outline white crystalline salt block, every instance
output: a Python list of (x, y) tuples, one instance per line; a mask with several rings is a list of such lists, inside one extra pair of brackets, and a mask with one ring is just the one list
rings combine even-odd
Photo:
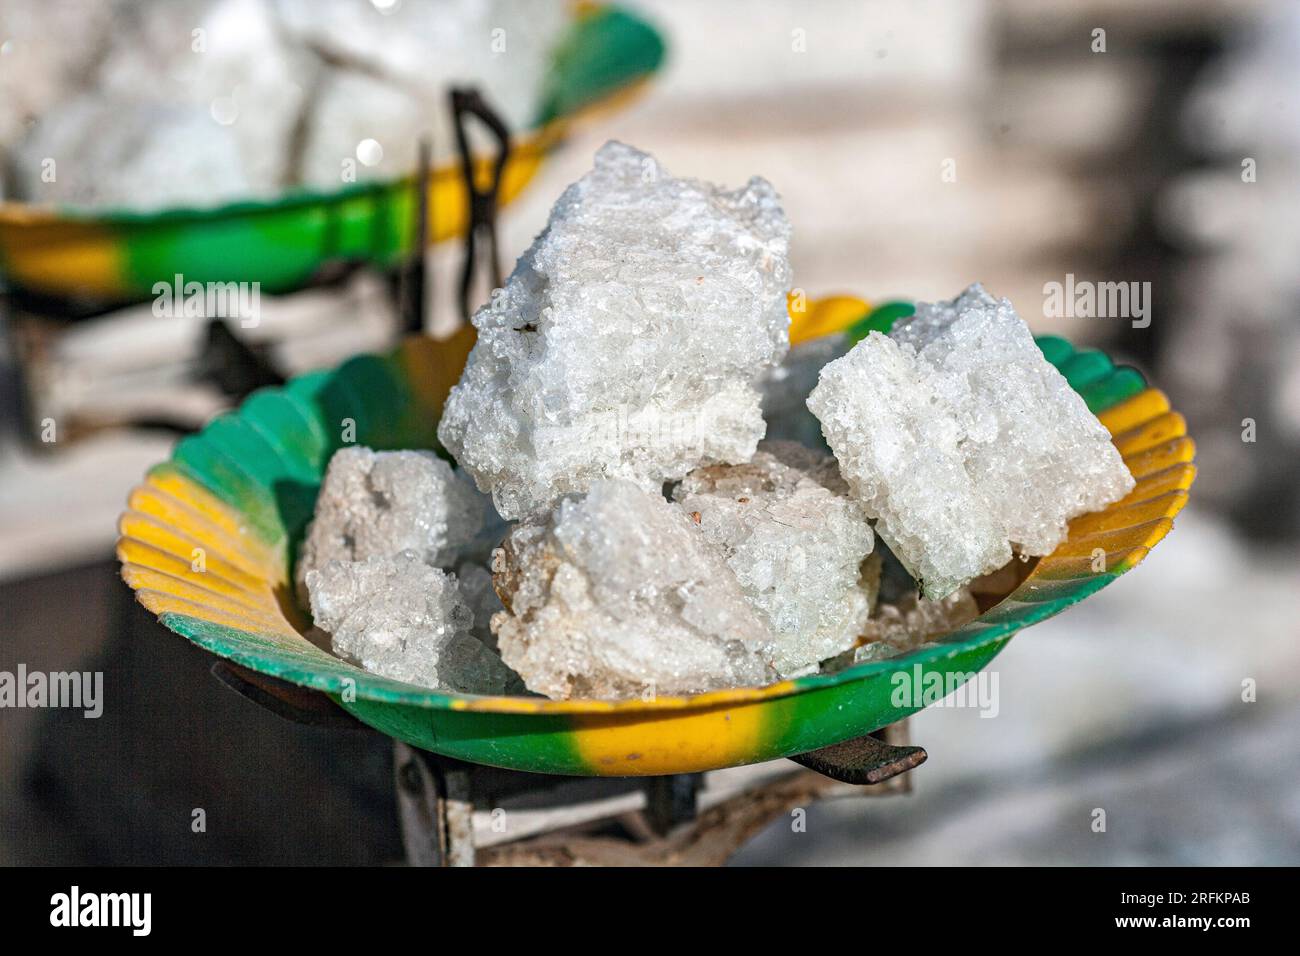
[(512, 676), (499, 658), (469, 633), (473, 615), (462, 600), (455, 576), (427, 565), (417, 552), (406, 551), (393, 556), (374, 556), (362, 561), (332, 561), (305, 575), (316, 626), (330, 635), (333, 652), (374, 673), (426, 687), (458, 692), (482, 694), (504, 694)]
[(446, 462), (431, 453), (419, 451), (375, 452), (361, 445), (341, 449), (331, 458), (316, 504), (315, 515), (302, 546), (296, 577), (300, 587), (308, 572), (333, 560), (354, 561), (411, 550), (432, 566), (450, 566), (478, 532), (483, 520), (485, 501), (466, 478), (454, 472)]
[(834, 491), (818, 479), (835, 460), (790, 442), (764, 442), (750, 464), (709, 466), (690, 473), (675, 490), (674, 497), (710, 543), (720, 550), (751, 604), (774, 632), (776, 647), (775, 666), (781, 677), (789, 677), (852, 647), (865, 626), (878, 582), (879, 564), (865, 565), (875, 539), (860, 505), (842, 492), (847, 491), (832, 470)]
[(548, 226), (519, 261), (505, 289), (473, 317), (479, 336), (461, 380), (451, 394), (438, 430), (439, 438), (508, 519), (519, 518), (604, 479), (626, 479), (649, 491), (705, 463), (748, 461), (764, 431), (755, 379), (784, 355), (788, 345), (788, 226), (771, 185), (757, 177), (735, 192), (693, 180), (672, 178), (650, 155), (613, 141), (597, 152), (594, 169), (567, 189), (553, 208)]
[(1013, 546), (1023, 555), (1047, 555), (1066, 537), (1068, 520), (1116, 501), (1132, 488), (1133, 480), (1105, 430), (1059, 372), (1044, 359), (1023, 322), (1006, 299), (995, 300), (976, 284), (951, 302), (918, 305), (916, 316), (888, 336), (872, 333), (843, 358), (828, 365), (808, 401), (852, 491), (876, 523), (876, 531), (920, 584), (926, 598), (939, 598), (1010, 560)]
[(772, 639), (767, 627), (748, 604), (733, 573), (681, 508), (626, 481), (595, 482), (586, 497), (565, 498), (555, 510), (518, 524), (494, 556), (495, 583), (508, 608), (492, 620), (504, 661), (521, 675), (529, 689), (557, 699), (584, 697), (609, 699), (692, 693), (727, 687), (765, 684), (774, 680)]
[(876, 519), (875, 530), (929, 595), (947, 594), (970, 578), (1004, 564), (1012, 555), (1006, 538), (965, 469), (957, 423), (940, 404), (933, 385), (908, 348), (873, 332), (843, 358), (827, 366), (808, 401), (839, 464), (840, 470), (868, 516)]
[(1008, 537), (1023, 555), (1046, 555), (1065, 539), (1070, 518), (1101, 509), (1126, 495), (1135, 483), (1107, 432), (1062, 374), (1043, 357), (1026, 325), (1007, 299), (995, 299), (976, 283), (954, 301), (919, 305), (915, 318), (895, 330), (892, 337), (917, 349), (918, 360), (936, 370), (938, 382), (949, 383), (949, 397), (965, 435), (962, 447), (969, 473), (998, 515)]

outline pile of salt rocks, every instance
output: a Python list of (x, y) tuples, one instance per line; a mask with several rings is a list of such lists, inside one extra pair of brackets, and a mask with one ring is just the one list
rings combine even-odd
[[(951, 302), (926, 305), (888, 336), (875, 333), (816, 371), (815, 388), (788, 346), (789, 228), (772, 185), (757, 177), (736, 191), (670, 175), (648, 154), (611, 141), (597, 153), (594, 168), (560, 197), (543, 232), (519, 261), (505, 289), (473, 318), (479, 337), (437, 432), (459, 469), (428, 453), (345, 449), (332, 460), (298, 570), (317, 622), (340, 655), (403, 681), (460, 691), (615, 699), (759, 685), (845, 663), (891, 656), (962, 624), (978, 613), (967, 584), (1021, 556), (1048, 554), (1065, 538), (1067, 521), (1125, 496), (1134, 483), (1103, 427), (1038, 349), (1011, 305), (974, 285)], [(787, 416), (811, 412), (821, 424), (823, 448), (763, 439), (766, 430), (806, 435), (808, 426)], [(886, 605), (878, 601), (884, 559), (906, 570), (912, 587)], [(792, 410), (788, 392), (806, 383), (804, 408)], [(782, 407), (783, 421), (764, 422), (763, 407)]]

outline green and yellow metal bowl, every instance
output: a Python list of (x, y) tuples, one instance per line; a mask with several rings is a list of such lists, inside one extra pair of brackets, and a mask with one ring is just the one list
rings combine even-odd
[[(10, 287), (38, 294), (115, 301), (141, 300), (153, 295), (156, 282), (172, 283), (178, 274), (188, 282), (258, 282), (267, 294), (302, 288), (323, 265), (337, 261), (361, 261), (389, 267), (409, 251), (418, 204), (415, 175), (394, 181), (365, 183), (326, 192), (299, 191), (274, 200), (241, 202), (210, 208), (144, 212), (124, 210), (93, 212), (19, 203), (0, 203), (0, 274)], [(661, 37), (647, 23), (616, 7), (581, 4), (571, 28), (555, 51), (553, 68), (542, 91), (534, 129), (515, 139), (500, 187), (501, 202), (514, 199), (534, 175), (546, 155), (576, 122), (623, 103), (659, 67), (665, 50)], [(429, 182), (431, 218), (429, 236), (431, 243), (463, 234), (468, 224), (468, 199), (458, 166), (449, 164), (431, 171)]]
[[(291, 595), (293, 552), (310, 517), (324, 468), (350, 426), (356, 442), (378, 448), (433, 448), (438, 415), (474, 341), (468, 327), (446, 342), (414, 337), (390, 355), (356, 357), (336, 369), (302, 376), (282, 388), (264, 389), (177, 446), (170, 461), (155, 467), (132, 493), (120, 522), (118, 552), (125, 580), (163, 624), (209, 651), (253, 670), (326, 693), (364, 723), (418, 747), (473, 762), (529, 771), (578, 775), (643, 775), (703, 771), (802, 753), (870, 732), (921, 709), (918, 701), (895, 701), (895, 673), (920, 676), (916, 687), (950, 686), (985, 667), (1018, 630), (1059, 613), (1137, 565), (1170, 529), (1194, 479), (1193, 448), (1182, 417), (1132, 368), (1116, 367), (1101, 351), (1076, 350), (1060, 337), (1039, 338), (1039, 346), (1107, 427), (1138, 483), (1130, 495), (1105, 510), (1072, 521), (1069, 538), (1002, 601), (937, 644), (896, 659), (861, 664), (834, 674), (802, 677), (768, 686), (622, 702), (444, 694), (370, 674), (321, 650), (302, 636), (307, 624)], [(814, 303), (792, 315), (792, 340), (839, 333), (870, 312), (863, 301), (845, 297)]]

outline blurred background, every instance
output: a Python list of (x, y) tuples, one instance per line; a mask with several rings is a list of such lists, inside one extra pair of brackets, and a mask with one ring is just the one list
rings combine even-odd
[[(996, 720), (971, 709), (929, 709), (911, 720), (912, 739), (930, 752), (907, 797), (823, 802), (810, 809), (805, 833), (778, 820), (735, 858), (742, 864), (1298, 864), (1300, 856), (1300, 269), (1300, 6), (1280, 0), (821, 0), (619, 0), (663, 35), (667, 59), (634, 99), (576, 125), (497, 224), (506, 269), (544, 224), (551, 205), (609, 137), (652, 151), (670, 171), (735, 185), (758, 173), (775, 183), (794, 228), (795, 282), (811, 296), (846, 292), (872, 300), (949, 298), (973, 280), (1011, 299), (1036, 333), (1059, 333), (1141, 368), (1188, 418), (1200, 475), (1172, 536), (1137, 569), (1080, 606), (1021, 635), (994, 661), (1001, 697)], [(36, 294), (8, 280), (0, 311), (0, 670), (103, 670), (110, 705), (98, 721), (59, 711), (0, 710), (0, 863), (387, 862), (401, 857), (386, 741), (286, 723), (230, 692), (209, 675), (210, 658), (164, 630), (133, 603), (112, 558), (116, 518), (129, 488), (187, 431), (271, 376), (327, 365), (395, 341), (408, 319), (392, 264), (322, 273), (306, 289), (262, 298), (263, 323), (246, 337), (135, 304)], [(84, 22), (98, 4), (64, 0), (43, 25), (38, 4), (7, 3), (0, 13), (0, 86), (44, 110), (62, 94), (33, 89), (49, 55), (51, 23)], [(1048, 314), (1045, 283), (1150, 282), (1150, 323)], [(460, 323), (460, 243), (445, 242), (427, 253), (421, 322), (440, 335)], [(12, 200), (49, 199), (13, 184), (32, 118), (20, 115), (4, 140)], [(129, 49), (159, 3), (140, 3), (104, 28)], [(194, 841), (188, 811), (198, 805), (223, 824)], [(80, 424), (42, 442), (44, 420)], [(1095, 807), (1107, 809), (1107, 833), (1089, 828)]]

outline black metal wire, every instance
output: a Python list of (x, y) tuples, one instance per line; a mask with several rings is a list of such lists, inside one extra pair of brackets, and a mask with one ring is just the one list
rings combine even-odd
[[(456, 87), (449, 91), (463, 178), (469, 202), (469, 224), (465, 240), (465, 256), (460, 285), (460, 301), (462, 316), (467, 322), (472, 312), (470, 295), (479, 255), (478, 244), (484, 242), (493, 288), (501, 287), (502, 281), (496, 230), (500, 184), (510, 153), (510, 137), (508, 128), (500, 117), (486, 102), (477, 89)], [(490, 181), (481, 190), (475, 172), (475, 165), (466, 130), (466, 119), (470, 116), (477, 118), (492, 133), (497, 145)]]

